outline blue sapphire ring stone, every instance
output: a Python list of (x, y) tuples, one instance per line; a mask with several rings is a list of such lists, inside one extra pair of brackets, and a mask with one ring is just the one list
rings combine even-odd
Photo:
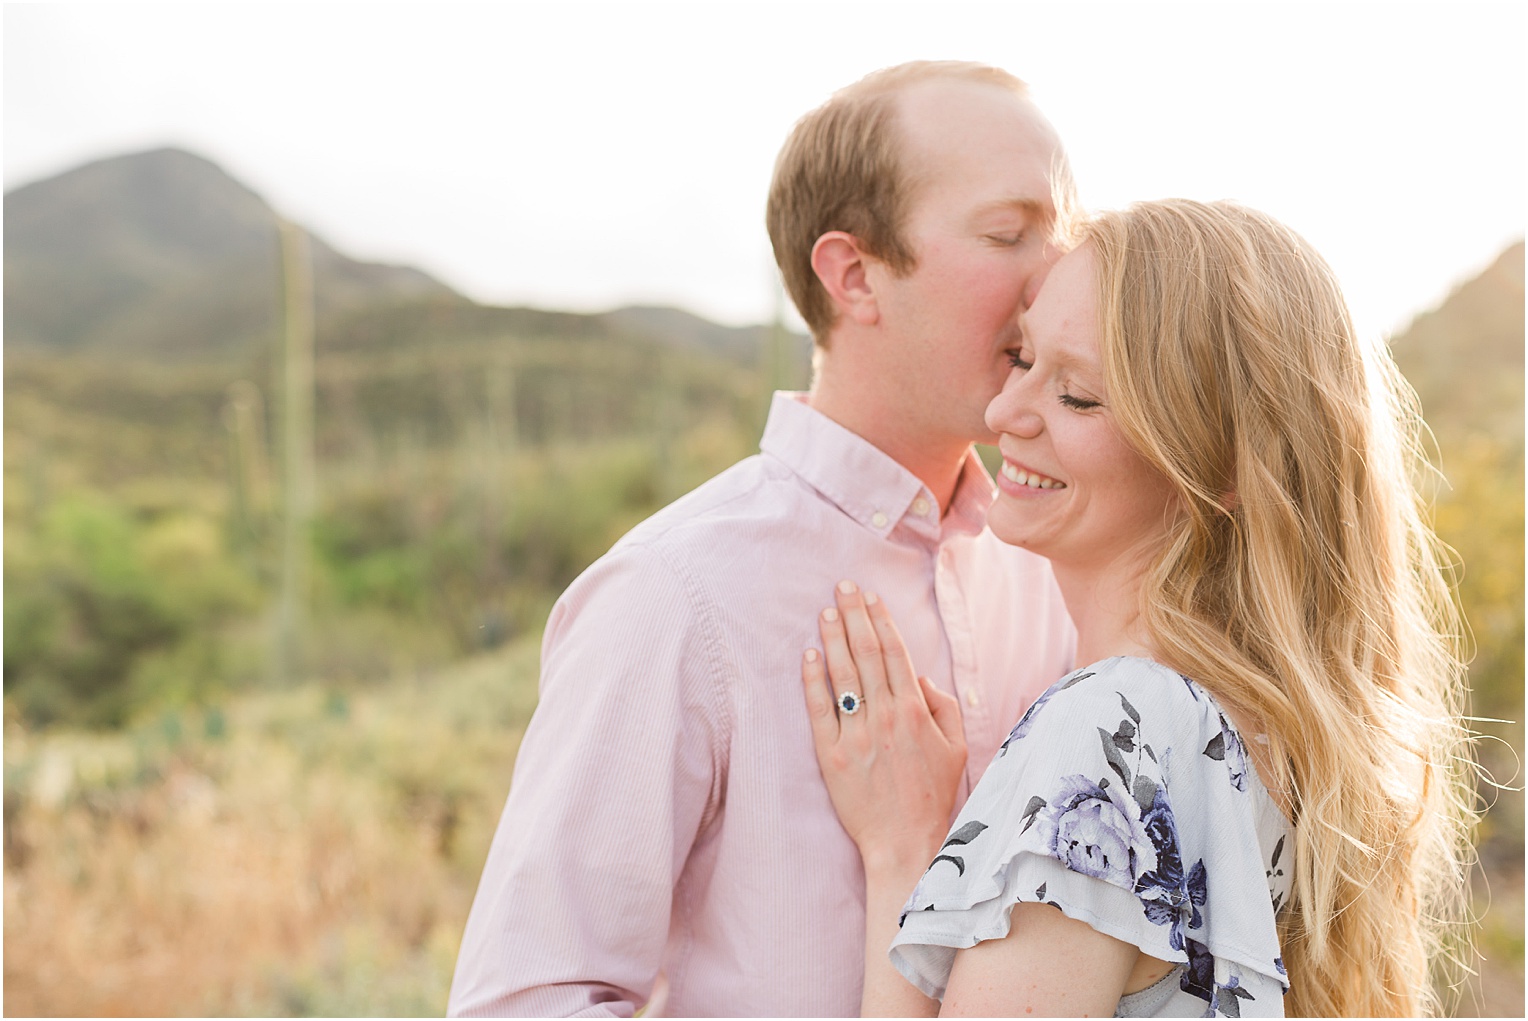
[(843, 715), (854, 715), (863, 707), (863, 699), (855, 691), (845, 691), (837, 699), (837, 707)]

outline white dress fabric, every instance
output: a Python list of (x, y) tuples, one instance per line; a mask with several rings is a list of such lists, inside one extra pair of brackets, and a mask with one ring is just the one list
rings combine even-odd
[(1116, 1016), (1194, 1017), (1282, 1017), (1286, 982), (1274, 917), (1288, 898), (1292, 856), (1286, 848), (1289, 825), (1258, 777), (1234, 726), (1203, 687), (1152, 660), (1120, 656), (1077, 670), (1047, 690), (1021, 718), (961, 811), (947, 840), (904, 908), (901, 929), (890, 950), (892, 963), (924, 994), (942, 1000), (956, 950), (1007, 935), (1015, 903), (1043, 903), (1177, 967), (1163, 981), (1121, 999)]

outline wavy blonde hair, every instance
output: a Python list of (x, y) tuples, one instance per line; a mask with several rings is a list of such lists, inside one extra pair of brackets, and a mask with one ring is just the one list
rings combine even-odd
[(1413, 1016), (1439, 1010), (1448, 962), (1458, 962), (1467, 943), (1462, 925), (1474, 813), (1470, 735), (1461, 718), (1464, 695), (1461, 622), (1451, 597), (1446, 552), (1428, 526), (1419, 492), (1421, 422), (1414, 397), (1381, 344), (1361, 344), (1332, 271), (1302, 238), (1270, 217), (1232, 204), (1170, 200), (1097, 216), (1078, 228), (1076, 241), (1091, 246), (1097, 261), (1102, 354), (1110, 406), (1126, 439), (1176, 486), (1184, 510), (1143, 585), (1143, 620), (1164, 659), (1205, 686), (1269, 737), (1270, 788), (1285, 793), (1293, 818), (1294, 873), (1291, 898), (1280, 915), (1281, 945), (1291, 984), (1286, 1009), (1297, 1016)]

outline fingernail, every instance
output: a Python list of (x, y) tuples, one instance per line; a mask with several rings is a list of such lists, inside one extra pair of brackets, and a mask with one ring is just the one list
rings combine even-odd
[(879, 602), (879, 598), (874, 592), (867, 592), (864, 597), (864, 602), (868, 605), (873, 605)]
[(855, 592), (855, 586), (853, 582), (848, 580), (842, 580), (837, 587), (839, 592), (847, 595)]
[(837, 621), (839, 616), (838, 611), (833, 608), (828, 608), (823, 611), (822, 615), (823, 619), (830, 622)]
[(816, 649), (808, 649), (805, 653), (804, 657), (807, 662), (814, 663), (818, 660), (819, 655)]

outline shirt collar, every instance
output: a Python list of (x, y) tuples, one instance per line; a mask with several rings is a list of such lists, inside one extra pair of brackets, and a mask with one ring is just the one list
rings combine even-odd
[(935, 542), (947, 534), (977, 534), (984, 528), (986, 513), (996, 495), (994, 484), (973, 448), (967, 451), (949, 510), (941, 521), (932, 494), (915, 475), (874, 445), (809, 406), (806, 393), (775, 392), (759, 449), (778, 459), (850, 517), (883, 538), (900, 525)]

